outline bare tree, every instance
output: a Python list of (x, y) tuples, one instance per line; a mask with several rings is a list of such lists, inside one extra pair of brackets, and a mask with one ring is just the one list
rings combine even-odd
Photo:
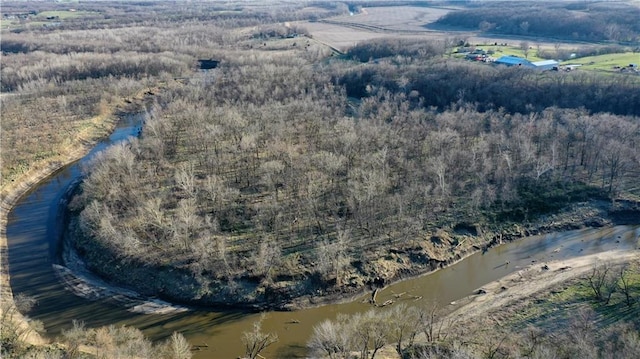
[(176, 184), (188, 198), (195, 196), (198, 188), (196, 185), (195, 171), (194, 164), (190, 162), (182, 165), (176, 170), (175, 175), (175, 180)]
[(249, 359), (255, 359), (259, 357), (261, 352), (268, 347), (278, 341), (278, 336), (274, 333), (264, 333), (261, 326), (265, 316), (263, 313), (258, 321), (253, 322), (253, 329), (250, 331), (242, 333), (242, 341), (245, 347), (245, 356)]
[(570, 330), (558, 340), (561, 344), (560, 351), (562, 357), (594, 359), (598, 357), (597, 349), (593, 339), (595, 335), (595, 312), (589, 307), (581, 307), (576, 313), (570, 325)]
[(349, 230), (337, 229), (337, 239), (332, 243), (327, 240), (324, 241), (318, 245), (318, 268), (321, 274), (335, 276), (337, 286), (341, 285), (342, 270), (349, 264), (348, 245), (350, 235)]
[(345, 316), (339, 316), (336, 321), (326, 320), (313, 327), (313, 333), (311, 338), (307, 345), (314, 355), (321, 357), (327, 356), (331, 359), (347, 359), (350, 355), (352, 343), (352, 339), (345, 325)]
[(627, 306), (631, 307), (635, 303), (635, 299), (632, 293), (633, 289), (630, 272), (631, 272), (629, 265), (625, 265), (620, 267), (619, 272), (619, 279), (617, 283), (619, 291), (624, 294)]
[(191, 346), (181, 333), (177, 332), (173, 332), (170, 338), (161, 346), (160, 350), (160, 354), (162, 359), (189, 359), (192, 357)]
[(482, 358), (487, 359), (509, 358), (506, 346), (506, 341), (509, 335), (500, 333), (485, 333), (482, 338), (478, 338), (481, 342), (480, 346), (481, 348)]
[(524, 335), (523, 339), (520, 344), (521, 350), (521, 355), (527, 358), (531, 358), (536, 353), (537, 353), (542, 344), (544, 337), (542, 330), (538, 328), (533, 326), (529, 326), (526, 331)]
[(420, 330), (420, 310), (416, 307), (408, 307), (402, 303), (392, 308), (388, 316), (389, 334), (389, 339), (394, 341), (396, 344), (396, 350), (399, 355), (402, 355), (404, 347), (413, 347), (415, 339)]
[(255, 268), (256, 272), (267, 280), (271, 280), (272, 269), (282, 261), (282, 250), (279, 244), (270, 236), (266, 236), (261, 242), (255, 257)]
[[(521, 41), (519, 45), (520, 49), (522, 50), (525, 57), (526, 58), (528, 58), (528, 55), (530, 51), (530, 46), (528, 41)], [(527, 29), (528, 27), (528, 22), (527, 24)]]
[(63, 330), (62, 334), (63, 338), (63, 342), (67, 345), (67, 354), (68, 358), (73, 359), (77, 358), (80, 354), (80, 345), (86, 342), (88, 333), (86, 328), (84, 327), (84, 323), (79, 321), (73, 320), (71, 329)]
[(374, 359), (377, 353), (388, 341), (387, 320), (388, 312), (376, 312), (372, 309), (364, 313), (358, 313), (352, 316), (350, 325), (355, 342), (355, 347), (359, 349), (361, 358), (367, 358)]
[(587, 278), (591, 289), (592, 289), (595, 299), (599, 301), (604, 301), (607, 305), (617, 288), (617, 277), (613, 275), (611, 266), (607, 263), (600, 265), (596, 263)]
[(274, 160), (263, 163), (260, 167), (260, 170), (262, 174), (261, 182), (265, 185), (269, 187), (269, 189), (275, 192), (276, 201), (278, 201), (279, 196), (278, 195), (280, 187), (283, 185), (284, 178), (283, 177), (285, 168), (285, 164), (279, 160)]
[(446, 327), (445, 322), (441, 316), (441, 309), (437, 303), (433, 302), (419, 312), (419, 324), (422, 331), (425, 334), (427, 342), (432, 343), (441, 340), (443, 336), (446, 336), (445, 331)]
[(90, 344), (96, 348), (96, 357), (104, 359), (130, 357), (134, 356), (144, 358), (153, 356), (153, 347), (150, 341), (146, 339), (141, 331), (135, 328), (123, 326), (119, 327), (110, 324), (110, 326), (102, 327), (95, 329), (88, 330), (87, 340), (86, 344)]

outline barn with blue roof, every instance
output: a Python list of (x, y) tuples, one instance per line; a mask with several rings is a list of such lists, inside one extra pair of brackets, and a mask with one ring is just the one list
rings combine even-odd
[(515, 56), (503, 56), (499, 58), (493, 63), (500, 65), (511, 66), (522, 66), (533, 67), (532, 63), (529, 61), (523, 58)]

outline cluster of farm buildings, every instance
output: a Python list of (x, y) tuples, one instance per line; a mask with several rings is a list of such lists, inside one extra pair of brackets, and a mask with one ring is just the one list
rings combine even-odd
[(465, 58), (469, 60), (476, 61), (489, 62), (498, 65), (527, 67), (542, 70), (557, 70), (559, 67), (559, 62), (555, 60), (545, 60), (533, 62), (521, 57), (511, 55), (503, 56), (498, 58), (492, 57), (493, 53), (491, 51), (487, 52), (483, 50), (477, 49), (466, 54)]
[(543, 70), (549, 70), (558, 69), (559, 65), (559, 62), (555, 60), (545, 60), (532, 62), (526, 59), (520, 57), (514, 56), (502, 56), (494, 61), (495, 64), (509, 66), (519, 66), (533, 68)]

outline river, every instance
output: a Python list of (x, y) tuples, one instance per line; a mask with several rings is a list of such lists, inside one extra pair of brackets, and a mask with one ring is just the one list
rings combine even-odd
[[(64, 194), (81, 176), (81, 168), (89, 163), (95, 154), (110, 144), (136, 134), (139, 129), (140, 115), (127, 116), (109, 139), (97, 145), (88, 155), (44, 180), (21, 198), (9, 214), (7, 229), (9, 268), (14, 295), (22, 293), (33, 297), (39, 302), (29, 316), (43, 322), (49, 336), (55, 337), (71, 325), (73, 319), (83, 321), (87, 326), (118, 325), (136, 326), (152, 339), (165, 339), (174, 331), (182, 332), (192, 345), (200, 346), (200, 351), (194, 351), (194, 358), (235, 358), (243, 354), (242, 333), (250, 329), (254, 321), (260, 318), (260, 314), (240, 311), (208, 309), (196, 309), (187, 312), (165, 315), (132, 313), (108, 300), (90, 301), (76, 296), (65, 289), (52, 269), (52, 265), (58, 262), (61, 232), (60, 217)], [(635, 249), (640, 235), (640, 226), (618, 226), (613, 228), (587, 229), (525, 238), (493, 248), (484, 254), (476, 253), (453, 265), (430, 274), (397, 283), (386, 288), (378, 294), (378, 301), (392, 299), (394, 293), (407, 292), (406, 303), (413, 305), (426, 305), (432, 302), (449, 303), (464, 297), (486, 284), (534, 262), (542, 263), (546, 260), (558, 260), (615, 249)], [(262, 354), (269, 358), (304, 357), (306, 343), (315, 324), (324, 319), (333, 319), (340, 313), (353, 313), (370, 309), (371, 305), (363, 303), (364, 296), (342, 304), (337, 304), (291, 312), (267, 312), (263, 324), (263, 330), (277, 333), (280, 341)], [(415, 301), (408, 296), (422, 296), (421, 300)]]

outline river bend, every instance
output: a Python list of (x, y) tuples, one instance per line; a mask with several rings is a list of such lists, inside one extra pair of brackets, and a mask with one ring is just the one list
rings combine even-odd
[[(241, 333), (250, 329), (253, 322), (259, 318), (259, 314), (240, 311), (207, 309), (197, 309), (187, 312), (168, 314), (135, 314), (109, 300), (92, 301), (75, 296), (61, 284), (53, 269), (58, 260), (62, 229), (60, 216), (66, 191), (81, 179), (81, 168), (90, 162), (94, 155), (111, 144), (138, 133), (142, 115), (129, 115), (118, 127), (109, 139), (100, 143), (83, 159), (67, 166), (36, 186), (19, 200), (8, 216), (7, 234), (10, 281), (14, 294), (22, 293), (34, 297), (39, 302), (29, 316), (43, 322), (49, 336), (56, 336), (71, 325), (73, 319), (83, 321), (87, 326), (118, 325), (136, 326), (152, 339), (166, 338), (174, 331), (182, 332), (192, 345), (200, 345), (202, 350), (194, 352), (194, 358), (231, 358), (243, 355)], [(532, 263), (548, 260), (560, 260), (615, 249), (637, 250), (640, 226), (618, 226), (613, 228), (587, 229), (525, 238), (493, 248), (486, 253), (477, 253), (451, 266), (427, 275), (394, 284), (377, 294), (379, 302), (393, 298), (393, 293), (407, 292), (415, 298), (421, 296), (423, 301), (436, 301), (440, 303), (449, 303), (471, 294), (474, 290)], [(305, 356), (305, 345), (315, 324), (324, 319), (333, 319), (340, 313), (351, 313), (368, 310), (371, 306), (363, 302), (361, 297), (347, 303), (330, 305), (292, 312), (268, 312), (262, 329), (278, 333), (280, 341), (264, 353), (266, 357), (290, 358)], [(408, 299), (407, 304), (417, 303)]]

